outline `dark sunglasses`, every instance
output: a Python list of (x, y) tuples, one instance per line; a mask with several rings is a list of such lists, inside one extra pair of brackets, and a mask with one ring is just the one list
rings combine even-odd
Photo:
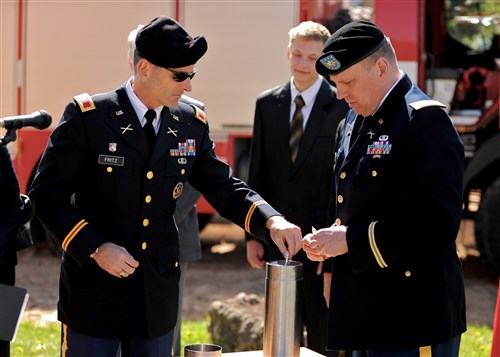
[(177, 71), (164, 67), (166, 69), (172, 73), (173, 75), (173, 80), (177, 82), (182, 82), (186, 80), (188, 78), (192, 80), (196, 73), (196, 69), (193, 70), (193, 72), (189, 73)]

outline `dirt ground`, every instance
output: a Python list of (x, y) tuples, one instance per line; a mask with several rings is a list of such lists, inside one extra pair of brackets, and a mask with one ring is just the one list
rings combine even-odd
[[(190, 264), (186, 277), (183, 312), (185, 319), (201, 319), (205, 317), (211, 302), (217, 300), (231, 298), (240, 292), (264, 295), (265, 283), (265, 270), (252, 270), (246, 262), (245, 248), (243, 230), (232, 224), (211, 223), (201, 232), (203, 252), (203, 259)], [(39, 322), (56, 321), (55, 311), (58, 293), (59, 258), (53, 255), (47, 247), (37, 245), (19, 252), (19, 262), (16, 272), (17, 276), (16, 285), (27, 288), (30, 295), (29, 301), (23, 319), (31, 319)], [(458, 238), (458, 252), (464, 265), (468, 323), (479, 323), (491, 326), (495, 307), (498, 284), (497, 280), (488, 275), (476, 249), (472, 235), (473, 222), (466, 222), (462, 225)]]

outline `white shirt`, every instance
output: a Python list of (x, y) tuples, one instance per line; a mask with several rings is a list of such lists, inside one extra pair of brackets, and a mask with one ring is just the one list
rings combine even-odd
[(303, 99), (305, 104), (302, 108), (303, 122), (303, 129), (305, 130), (307, 122), (313, 107), (315, 100), (323, 81), (322, 77), (318, 75), (318, 79), (308, 88), (302, 92), (298, 91), (293, 82), (293, 76), (291, 82), (291, 102), (289, 122), (291, 122), (294, 112), (295, 114), (296, 105), (294, 101), (296, 96), (300, 94)]
[[(133, 76), (126, 82), (126, 92), (131, 103), (143, 128), (147, 121), (144, 116), (148, 109), (136, 95), (132, 88), (132, 84)], [(158, 107), (154, 109), (156, 113), (156, 118), (154, 119), (152, 124), (156, 134), (158, 133), (160, 125), (160, 121), (161, 113), (163, 106)]]

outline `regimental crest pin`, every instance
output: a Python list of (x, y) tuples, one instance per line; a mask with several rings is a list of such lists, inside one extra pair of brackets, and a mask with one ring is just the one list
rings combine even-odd
[(184, 183), (180, 182), (179, 183), (178, 182), (174, 188), (172, 196), (173, 196), (173, 199), (177, 199), (182, 194), (183, 188), (183, 184)]
[(111, 142), (110, 142), (108, 146), (109, 151), (112, 152), (116, 152), (117, 148), (117, 143)]

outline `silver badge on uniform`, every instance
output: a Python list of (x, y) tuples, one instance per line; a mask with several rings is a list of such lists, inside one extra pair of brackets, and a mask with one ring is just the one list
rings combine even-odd
[(108, 148), (110, 152), (115, 152), (117, 149), (117, 143), (111, 142), (110, 141)]

